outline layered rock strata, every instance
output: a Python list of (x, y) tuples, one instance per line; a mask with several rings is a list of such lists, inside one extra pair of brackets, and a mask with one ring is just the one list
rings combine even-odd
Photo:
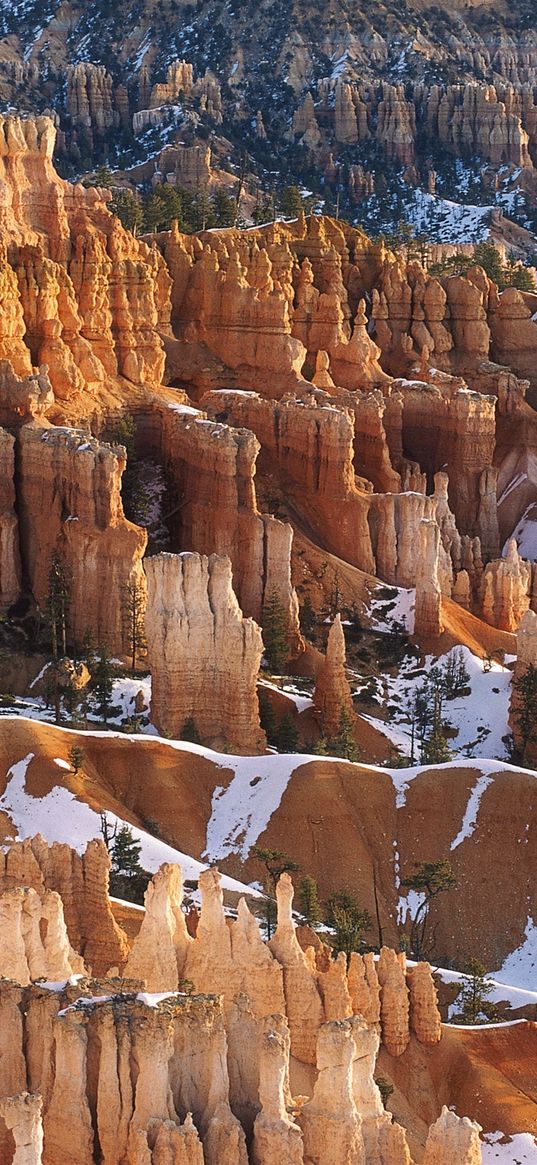
[(49, 578), (53, 556), (59, 556), (69, 582), (70, 601), (68, 615), (70, 638), (80, 645), (89, 630), (98, 642), (106, 642), (109, 651), (128, 655), (129, 640), (123, 612), (125, 587), (131, 582), (143, 589), (144, 578), (141, 561), (147, 541), (146, 532), (125, 519), (121, 499), (121, 479), (125, 464), (124, 450), (99, 443), (82, 431), (42, 426), (36, 421), (22, 427), (17, 438), (18, 464), (18, 508), (24, 573), (28, 587), (39, 608), (45, 610), (49, 588)]
[(151, 712), (153, 721), (162, 733), (178, 738), (189, 721), (194, 721), (202, 742), (216, 748), (227, 746), (241, 753), (259, 752), (264, 746), (264, 735), (260, 727), (256, 685), (263, 647), (260, 630), (253, 620), (244, 618), (232, 587), (231, 561), (227, 558), (184, 553), (180, 555), (162, 554), (147, 559), (148, 602), (146, 616), (148, 660), (152, 678)]
[(345, 668), (346, 653), (344, 632), (341, 621), (341, 616), (337, 614), (330, 628), (328, 638), (325, 658), (317, 674), (314, 695), (314, 706), (318, 714), (322, 733), (326, 736), (333, 736), (339, 731), (343, 711), (352, 716), (353, 708), (351, 691)]
[(114, 920), (108, 895), (108, 878), (110, 867), (110, 859), (103, 842), (95, 840), (88, 844), (84, 854), (80, 855), (67, 845), (56, 843), (49, 846), (39, 834), (35, 837), (11, 844), (5, 853), (0, 853), (0, 892), (11, 891), (23, 886), (36, 892), (40, 901), (46, 892), (60, 895), (70, 945), (83, 957), (86, 964), (97, 975), (106, 973), (110, 968), (123, 966), (128, 953), (128, 938)]
[(291, 581), (291, 554), (293, 531), (290, 525), (258, 511), (254, 481), (259, 445), (252, 432), (208, 420), (205, 413), (184, 405), (175, 405), (161, 413), (158, 449), (169, 481), (170, 525), (174, 545), (178, 550), (229, 556), (233, 569), (233, 586), (241, 607), (245, 614), (260, 623), (265, 602), (275, 592), (286, 614), (290, 646), (296, 651), (302, 648), (298, 616), (298, 600)]
[(21, 580), (21, 571), (17, 516), (15, 510), (15, 490), (14, 473), (15, 465), (14, 454), (15, 442), (12, 436), (4, 430), (0, 428), (0, 609), (7, 610), (11, 604), (15, 602), (20, 592)]
[(0, 931), (2, 935), (2, 946), (0, 952), (0, 978), (12, 979), (24, 986), (37, 979), (57, 980), (68, 979), (73, 973), (85, 973), (83, 959), (75, 953), (70, 945), (65, 925), (61, 898), (55, 891), (45, 890), (40, 894), (32, 888), (15, 888), (0, 893)]

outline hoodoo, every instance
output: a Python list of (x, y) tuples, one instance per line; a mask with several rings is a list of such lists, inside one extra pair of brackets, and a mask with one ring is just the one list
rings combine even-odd
[(507, 1165), (537, 1161), (537, 993), (535, 989), (537, 774), (537, 43), (534, 1), (436, 4), (294, 0), (293, 4), (111, 4), (106, 0), (0, 5), (0, 1165)]

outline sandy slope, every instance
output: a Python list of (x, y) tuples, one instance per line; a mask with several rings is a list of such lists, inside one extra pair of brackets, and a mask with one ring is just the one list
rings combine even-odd
[[(256, 842), (284, 849), (318, 879), (322, 895), (346, 885), (355, 889), (375, 920), (370, 940), (397, 943), (397, 915), (404, 917), (408, 904), (399, 882), (418, 860), (449, 857), (459, 880), (458, 888), (440, 899), (431, 923), (436, 927), (436, 958), (448, 955), (464, 963), (469, 954), (477, 954), (491, 970), (499, 970), (507, 956), (518, 948), (535, 947), (537, 834), (537, 775), (494, 761), (461, 761), (428, 769), (386, 770), (319, 757), (279, 756), (240, 758), (219, 755), (197, 746), (111, 733), (76, 734), (34, 721), (7, 718), (0, 720), (0, 836), (27, 835), (40, 829), (49, 839), (84, 842), (98, 832), (98, 818), (87, 810), (104, 807), (194, 859), (218, 861), (225, 873), (246, 882), (260, 878), (260, 867), (248, 854)], [(75, 738), (84, 751), (84, 772), (76, 778), (65, 768)], [(531, 987), (535, 978), (530, 959), (522, 962), (517, 985)], [(152, 868), (165, 856), (161, 849), (152, 856)], [(22, 773), (20, 763), (31, 755)]]

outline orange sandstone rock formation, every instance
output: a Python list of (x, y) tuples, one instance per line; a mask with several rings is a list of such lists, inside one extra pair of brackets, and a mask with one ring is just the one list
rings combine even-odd
[(16, 1096), (10, 1097), (0, 1097), (0, 1116), (12, 1135), (15, 1147), (15, 1151), (12, 1161), (12, 1165), (42, 1165), (43, 1129), (41, 1116), (43, 1101), (41, 1096), (24, 1092)]
[(12, 436), (4, 430), (0, 428), (0, 608), (5, 611), (17, 598), (20, 590), (21, 578), (20, 556), (18, 534), (18, 520), (15, 512), (14, 453), (15, 442)]
[(479, 1126), (467, 1118), (460, 1118), (444, 1106), (441, 1115), (429, 1131), (425, 1150), (424, 1165), (445, 1165), (456, 1161), (462, 1165), (480, 1165), (481, 1159), (481, 1149), (479, 1135)]
[(58, 554), (70, 579), (69, 629), (74, 642), (81, 643), (87, 631), (91, 631), (99, 642), (106, 641), (110, 650), (124, 654), (130, 649), (123, 614), (125, 585), (131, 581), (143, 587), (142, 556), (148, 539), (145, 532), (124, 518), (120, 489), (125, 460), (122, 449), (103, 445), (80, 430), (46, 427), (36, 422), (22, 427), (17, 438), (20, 471), (19, 514), (23, 563), (33, 598), (44, 610), (49, 588), (49, 575), (53, 553)]
[(336, 735), (340, 726), (343, 709), (352, 716), (353, 709), (350, 685), (346, 675), (345, 664), (346, 657), (345, 640), (340, 614), (338, 612), (330, 628), (325, 658), (317, 675), (314, 696), (314, 706), (319, 715), (322, 733), (327, 736)]
[(259, 752), (264, 747), (264, 735), (260, 727), (256, 685), (263, 647), (259, 629), (252, 619), (244, 619), (233, 590), (230, 560), (213, 554), (209, 559), (199, 554), (161, 555), (147, 559), (148, 599), (146, 625), (149, 664), (152, 677), (151, 711), (153, 719), (160, 731), (179, 737), (187, 721), (192, 718), (203, 741), (216, 748), (226, 745), (241, 753)]
[(108, 878), (110, 859), (103, 842), (95, 840), (89, 843), (83, 856), (79, 855), (67, 845), (56, 843), (50, 846), (38, 835), (33, 838), (11, 844), (7, 852), (0, 855), (0, 891), (15, 889), (20, 886), (32, 888), (41, 896), (45, 890), (57, 892), (61, 898), (69, 942), (96, 974), (105, 974), (112, 966), (123, 966), (128, 952), (127, 937), (115, 922), (108, 897)]
[(401, 1056), (409, 1044), (409, 996), (405, 978), (406, 960), (404, 953), (398, 954), (384, 946), (381, 951), (378, 966), (378, 976), (381, 989), (381, 1021), (383, 1042), (392, 1056)]
[(140, 930), (136, 937), (124, 969), (125, 978), (143, 979), (148, 991), (176, 990), (184, 970), (190, 938), (187, 932), (185, 916), (181, 908), (183, 895), (181, 867), (173, 865), (163, 865), (148, 886), (145, 897), (145, 912)]
[(428, 963), (420, 962), (407, 972), (407, 982), (410, 998), (410, 1013), (409, 1017), (411, 1030), (415, 1033), (420, 1043), (431, 1045), (438, 1043), (441, 1037), (441, 1027), (436, 986)]
[(61, 898), (55, 891), (46, 890), (41, 894), (31, 888), (14, 888), (0, 893), (0, 928), (2, 935), (2, 946), (0, 952), (0, 977), (12, 979), (23, 985), (41, 978), (52, 980), (68, 979), (72, 973), (85, 973), (83, 960), (73, 950), (69, 942), (65, 925)]
[(432, 520), (423, 520), (420, 525), (421, 545), (416, 571), (415, 623), (414, 632), (419, 637), (435, 637), (440, 635), (444, 629), (441, 610), (442, 595), (438, 574), (438, 564), (440, 544), (440, 529)]

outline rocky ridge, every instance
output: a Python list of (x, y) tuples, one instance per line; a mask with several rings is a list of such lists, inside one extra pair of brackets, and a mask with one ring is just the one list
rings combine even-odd
[[(4, 1152), (14, 1162), (94, 1163), (99, 1152), (116, 1165), (126, 1157), (132, 1163), (194, 1161), (222, 1162), (273, 1161), (284, 1150), (296, 1161), (372, 1161), (385, 1165), (411, 1165), (405, 1131), (384, 1108), (373, 1075), (381, 1038), (390, 1056), (402, 1057), (412, 1038), (434, 1050), (442, 1034), (429, 965), (420, 963), (405, 976), (405, 957), (383, 947), (377, 969), (372, 955), (352, 957), (347, 978), (344, 958), (328, 964), (322, 946), (303, 951), (297, 941), (291, 910), (293, 886), (285, 873), (278, 884), (278, 926), (267, 948), (243, 898), (230, 930), (224, 917), (219, 874), (212, 868), (201, 875), (202, 906), (195, 938), (189, 937), (181, 909), (182, 892), (180, 868), (167, 865), (160, 868), (146, 894), (146, 911), (122, 978), (92, 980), (79, 974), (62, 982), (28, 982), (27, 971), (11, 954), (21, 942), (21, 916), (9, 908), (24, 892), (13, 888), (0, 895), (2, 935), (0, 999), (4, 1030), (11, 1033), (11, 1055), (0, 1076), (0, 1134)], [(457, 1142), (460, 1165), (472, 1165), (479, 1151), (479, 1126), (444, 1109), (418, 1156), (427, 1165)], [(58, 932), (56, 966), (61, 952), (73, 962), (65, 933)], [(183, 993), (184, 975), (195, 982), (198, 994)], [(311, 1097), (291, 1100), (298, 1081)]]
[[(320, 547), (365, 574), (399, 587), (418, 587), (417, 632), (422, 639), (438, 638), (445, 623), (441, 603), (452, 598), (493, 626), (510, 632), (536, 603), (533, 565), (522, 560), (514, 541), (505, 560), (498, 553), (532, 499), (531, 483), (519, 497), (508, 485), (512, 462), (508, 433), (516, 427), (529, 459), (535, 442), (534, 413), (529, 405), (537, 330), (532, 296), (513, 290), (501, 294), (479, 267), (465, 277), (433, 277), (416, 262), (405, 263), (358, 231), (316, 216), (248, 232), (232, 230), (185, 237), (177, 228), (148, 241), (135, 239), (107, 212), (104, 192), (71, 187), (56, 177), (51, 160), (55, 132), (50, 121), (5, 120), (2, 130), (4, 144), (3, 276), (8, 310), (3, 318), (3, 446), (7, 472), (1, 576), (5, 611), (18, 598), (43, 611), (52, 554), (61, 555), (76, 597), (68, 612), (69, 636), (79, 644), (89, 631), (112, 652), (126, 655), (129, 640), (123, 612), (125, 586), (135, 587), (145, 602), (144, 530), (125, 519), (120, 492), (125, 454), (102, 440), (119, 413), (131, 412), (137, 421), (139, 447), (165, 471), (170, 550), (230, 556), (233, 590), (246, 617), (262, 623), (264, 607), (274, 593), (284, 608), (291, 651), (304, 653), (298, 620), (293, 534), (308, 530)], [(502, 538), (497, 516), (498, 482), (511, 499), (502, 514)], [(260, 740), (254, 696), (247, 740)], [(172, 672), (192, 651), (177, 642)], [(284, 514), (269, 501), (275, 485), (284, 501)], [(200, 698), (192, 693), (185, 703), (195, 720)], [(171, 710), (160, 709), (163, 725)]]

